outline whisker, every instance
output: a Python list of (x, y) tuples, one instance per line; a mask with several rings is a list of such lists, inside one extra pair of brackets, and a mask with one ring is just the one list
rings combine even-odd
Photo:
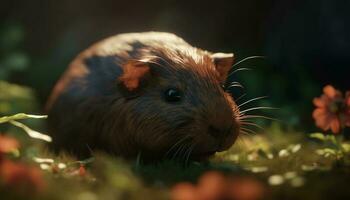
[[(237, 84), (241, 85), (240, 83), (236, 81), (232, 81), (232, 82), (229, 83), (232, 84)], [(242, 86), (242, 87), (243, 87), (244, 86)]]
[(259, 125), (254, 123), (248, 122), (241, 122), (242, 125), (248, 125), (253, 126), (265, 131), (265, 129)]
[(240, 134), (243, 135), (251, 137), (253, 134), (252, 133), (244, 132), (246, 131), (241, 131)]
[(191, 146), (191, 143), (188, 143), (184, 144), (184, 151), (182, 155), (181, 153), (180, 160), (185, 161), (186, 161), (187, 154)]
[(242, 85), (238, 82), (232, 82), (231, 84), (226, 87), (226, 91), (231, 88), (236, 87), (238, 87), (244, 89), (244, 86)]
[(244, 117), (249, 115), (244, 115), (239, 118), (237, 116), (237, 119), (241, 122), (249, 122), (254, 123), (254, 121), (249, 119), (255, 119), (253, 118), (246, 118)]
[[(233, 65), (232, 64), (232, 68), (239, 65), (244, 62), (252, 59), (262, 58), (266, 58), (263, 56), (249, 56), (251, 57), (247, 57), (239, 61)], [(252, 70), (248, 68), (239, 68), (241, 69), (236, 69), (236, 70), (228, 74), (228, 77), (239, 71), (248, 70)]]
[(192, 145), (191, 143), (187, 143), (184, 149), (185, 150), (181, 157), (181, 161), (184, 161), (185, 164), (187, 164), (187, 160), (188, 154), (190, 151), (190, 149)]
[(251, 57), (247, 57), (234, 64), (232, 67), (234, 67), (248, 60), (260, 58), (266, 58), (263, 56), (249, 56)]
[(246, 93), (242, 95), (235, 100), (237, 102), (245, 96), (248, 95)]
[(244, 132), (250, 133), (254, 135), (256, 134), (256, 132), (250, 129), (245, 127), (241, 127), (241, 130), (246, 131)]
[(239, 120), (246, 119), (250, 119), (259, 118), (266, 119), (274, 121), (278, 121), (280, 122), (281, 120), (274, 118), (269, 117), (261, 115), (245, 115), (238, 117)]
[[(228, 75), (229, 76), (235, 74), (236, 72), (243, 71), (248, 71), (253, 69), (247, 68), (239, 68), (235, 70)], [(236, 65), (231, 66), (233, 67)]]
[(242, 114), (243, 114), (250, 111), (255, 110), (265, 110), (270, 109), (268, 110), (273, 109), (277, 109), (279, 108), (267, 107), (255, 107), (247, 109), (239, 112)]
[(235, 84), (233, 83), (239, 84), (240, 84), (240, 83), (236, 81), (232, 81), (232, 82), (229, 83), (231, 84)]
[(177, 148), (176, 152), (172, 155), (172, 159), (170, 160), (175, 160), (177, 156), (177, 154), (181, 151), (182, 151), (184, 145), (180, 145), (179, 148)]
[(257, 97), (249, 100), (239, 105), (238, 104), (238, 108), (242, 107), (242, 106), (254, 101), (256, 101), (262, 99), (267, 98), (267, 96), (260, 96), (262, 97)]
[(256, 122), (252, 121), (244, 119), (245, 120), (239, 120), (239, 122), (245, 122), (254, 123)]
[(182, 154), (185, 149), (185, 153), (186, 153), (186, 148), (188, 145), (188, 143), (185, 143), (181, 145), (178, 149), (173, 156), (174, 159), (176, 159), (176, 158), (179, 154), (179, 159), (180, 161), (185, 158), (184, 157), (185, 154)]
[(166, 153), (167, 156), (176, 146), (182, 142), (185, 138), (183, 138), (179, 140), (174, 144), (170, 147)]
[(190, 138), (188, 137), (190, 136), (184, 136), (186, 137), (182, 138), (175, 143), (175, 144), (171, 146), (165, 155), (165, 156), (169, 156), (167, 155), (170, 154), (173, 149), (177, 146), (180, 145), (180, 144)]
[(193, 145), (190, 145), (188, 149), (186, 158), (185, 159), (185, 164), (187, 165), (189, 161), (190, 156), (194, 148), (195, 144), (191, 144)]

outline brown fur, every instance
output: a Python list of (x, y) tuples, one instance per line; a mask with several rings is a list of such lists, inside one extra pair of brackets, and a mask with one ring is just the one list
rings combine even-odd
[[(72, 63), (55, 87), (47, 105), (49, 112), (49, 128), (53, 138), (53, 147), (57, 150), (64, 149), (80, 156), (85, 156), (89, 153), (89, 149), (97, 149), (128, 158), (133, 158), (140, 152), (143, 157), (151, 159), (159, 159), (169, 155), (195, 158), (208, 155), (229, 148), (235, 140), (239, 132), (238, 111), (237, 107), (230, 95), (223, 91), (220, 85), (224, 82), (233, 62), (233, 54), (215, 54), (192, 47), (180, 38), (172, 34), (166, 33), (149, 32), (145, 33), (122, 34), (112, 37), (97, 43), (80, 54)], [(172, 103), (166, 102), (163, 97), (163, 92), (170, 87), (175, 87), (182, 91), (183, 96), (180, 102)]]

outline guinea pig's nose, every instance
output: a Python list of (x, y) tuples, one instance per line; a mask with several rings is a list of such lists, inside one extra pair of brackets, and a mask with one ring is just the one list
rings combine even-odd
[(217, 139), (221, 139), (219, 138), (225, 137), (229, 134), (230, 134), (232, 127), (233, 126), (227, 127), (229, 128), (225, 127), (218, 127), (211, 125), (209, 125), (208, 129), (208, 133), (213, 137)]

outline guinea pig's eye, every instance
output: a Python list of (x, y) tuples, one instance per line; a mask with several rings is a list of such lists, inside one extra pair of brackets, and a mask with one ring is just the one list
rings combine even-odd
[(182, 95), (180, 91), (178, 89), (174, 88), (171, 88), (167, 89), (164, 93), (164, 98), (167, 102), (171, 102), (171, 103), (175, 102), (179, 102), (181, 99)]

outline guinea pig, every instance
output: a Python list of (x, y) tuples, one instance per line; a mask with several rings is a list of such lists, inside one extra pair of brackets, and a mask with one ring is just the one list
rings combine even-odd
[(234, 54), (218, 53), (213, 53), (194, 47), (172, 33), (154, 32), (120, 34), (100, 41), (78, 55), (71, 63), (66, 71), (57, 83), (47, 103), (49, 132), (53, 139), (52, 146), (55, 151), (64, 150), (80, 157), (88, 156), (91, 151), (99, 150), (128, 159), (132, 159), (140, 155), (145, 159), (158, 160), (165, 158), (174, 158), (197, 159), (207, 158), (217, 152), (226, 150), (233, 145), (240, 131), (239, 110), (233, 98), (222, 87), (234, 62)]

